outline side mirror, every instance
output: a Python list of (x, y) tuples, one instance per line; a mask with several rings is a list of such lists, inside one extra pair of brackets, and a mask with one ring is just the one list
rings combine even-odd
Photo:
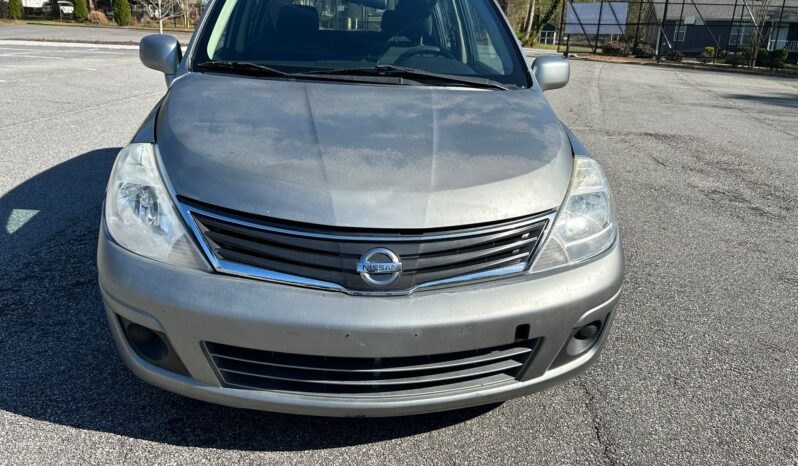
[(140, 42), (139, 53), (141, 62), (147, 67), (164, 73), (166, 80), (168, 86), (177, 72), (178, 66), (182, 57), (182, 50), (178, 40), (170, 35), (154, 34), (143, 37)]
[(562, 88), (568, 83), (570, 75), (570, 65), (568, 61), (558, 56), (550, 55), (552, 56), (544, 56), (536, 58), (532, 66), (532, 71), (542, 91)]

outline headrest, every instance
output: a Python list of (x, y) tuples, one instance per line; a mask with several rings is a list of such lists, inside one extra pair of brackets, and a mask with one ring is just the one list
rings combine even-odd
[(381, 20), (381, 31), (387, 33), (393, 33), (397, 31), (398, 25), (398, 17), (395, 10), (384, 10)]
[[(416, 0), (400, 0), (394, 11), (386, 10), (383, 14), (382, 27), (383, 31), (396, 35), (404, 36), (413, 41), (418, 41), (420, 37), (428, 37), (432, 35), (432, 26), (431, 11), (426, 3)], [(387, 20), (384, 15), (388, 15)]]
[(315, 7), (302, 5), (287, 5), (280, 9), (277, 20), (276, 29), (278, 37), (284, 40), (295, 41), (300, 41), (310, 39), (319, 29), (319, 17), (318, 12)]

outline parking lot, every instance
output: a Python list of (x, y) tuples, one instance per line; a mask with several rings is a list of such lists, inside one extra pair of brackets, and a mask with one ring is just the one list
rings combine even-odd
[(72, 47), (0, 41), (0, 292), (0, 464), (73, 463), (247, 463), (402, 464), (474, 463), (639, 464), (730, 463), (795, 464), (798, 460), (798, 188), (798, 79), (573, 60), (571, 84), (547, 95), (558, 113), (604, 166), (617, 198), (628, 271), (621, 302), (604, 355), (588, 373), (554, 389), (496, 406), (406, 418), (382, 419), (324, 419), (237, 410), (186, 399), (151, 387), (130, 374), (117, 355), (107, 327), (96, 282), (95, 251), (103, 192), (113, 159), (166, 89), (161, 75), (140, 65), (135, 49)]

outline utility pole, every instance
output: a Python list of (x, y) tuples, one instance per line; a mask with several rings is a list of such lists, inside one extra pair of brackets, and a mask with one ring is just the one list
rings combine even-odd
[[(731, 41), (731, 39), (736, 18), (736, 14), (737, 10), (738, 0), (735, 0), (731, 21), (729, 28), (729, 41)], [(728, 46), (727, 45), (726, 50), (728, 50)]]
[(661, 60), (662, 50), (661, 46), (662, 36), (665, 32), (665, 28), (666, 24), (668, 11), (669, 1), (665, 0), (664, 10), (663, 14), (663, 18), (661, 23), (662, 25), (658, 33), (657, 43), (656, 58), (656, 62), (660, 63)]
[[(773, 48), (774, 51), (778, 48), (779, 34), (782, 24), (783, 14), (786, 4), (786, 0), (783, 0), (783, 1), (779, 17), (778, 24), (776, 28), (776, 35), (775, 42)], [(772, 36), (772, 31), (771, 34)]]
[[(557, 47), (558, 53), (560, 48), (560, 44), (562, 40), (564, 30), (565, 14), (565, 7), (567, 3), (567, 0), (563, 0), (561, 3), (561, 10), (559, 28), (559, 32), (557, 38)], [(564, 57), (568, 56), (567, 49)]]
[(596, 32), (593, 50), (594, 55), (597, 51), (597, 49), (599, 38), (600, 32), (600, 28), (602, 20), (604, 2), (605, 1), (601, 0), (600, 5), (600, 7), (598, 17), (598, 21), (596, 27)]

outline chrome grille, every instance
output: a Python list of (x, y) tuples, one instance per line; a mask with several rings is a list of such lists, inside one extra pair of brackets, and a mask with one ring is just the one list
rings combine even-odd
[[(386, 231), (371, 229), (335, 228), (256, 217), (217, 209), (181, 200), (181, 208), (201, 241), (206, 252), (218, 271), (271, 280), (350, 292), (376, 293), (407, 292), (422, 286), (432, 286), (522, 272), (526, 269), (551, 218), (551, 213), (496, 223), (448, 229)], [(388, 248), (401, 258), (402, 272), (392, 283), (376, 285), (365, 280), (357, 271), (357, 264), (363, 254), (375, 248)]]
[(303, 393), (395, 396), (419, 394), (444, 390), (471, 389), (518, 380), (533, 354), (538, 339), (531, 339), (497, 347), (446, 354), (404, 357), (354, 358), (300, 355), (250, 349), (208, 342), (203, 343), (211, 360), (225, 387)]

